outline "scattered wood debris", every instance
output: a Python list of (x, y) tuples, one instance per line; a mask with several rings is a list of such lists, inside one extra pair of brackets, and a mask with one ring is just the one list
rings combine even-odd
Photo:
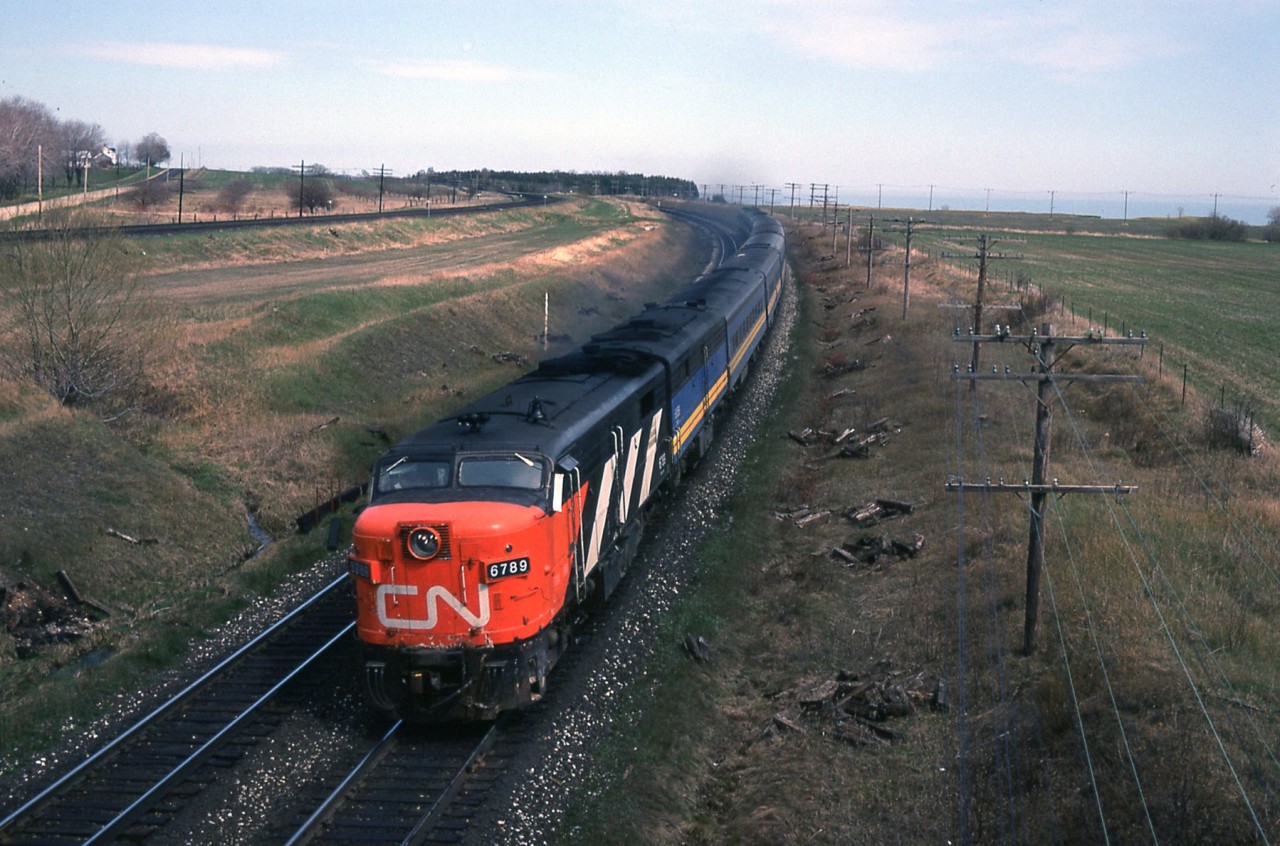
[[(815, 429), (808, 427), (796, 430), (789, 430), (787, 434), (789, 438), (802, 446), (807, 447), (822, 443), (841, 447), (838, 451), (828, 454), (824, 458), (844, 457), (861, 458), (871, 457), (871, 447), (885, 445), (892, 435), (901, 432), (901, 426), (888, 418), (881, 418), (868, 426), (860, 436), (857, 427), (845, 427), (838, 430)], [(833, 397), (843, 394), (837, 392)]]
[(900, 560), (904, 558), (915, 558), (925, 547), (925, 537), (918, 533), (909, 541), (881, 536), (863, 535), (854, 542), (831, 548), (832, 555), (850, 567), (861, 565), (877, 565), (882, 557), (891, 555)]
[(68, 597), (77, 605), (86, 606), (105, 616), (110, 616), (110, 611), (106, 606), (81, 594), (71, 577), (65, 570), (58, 570), (56, 575)]
[(830, 509), (814, 510), (805, 504), (797, 507), (778, 506), (774, 509), (773, 514), (775, 519), (792, 522), (796, 525), (802, 527), (827, 517), (832, 513)]
[(890, 517), (910, 514), (914, 509), (914, 505), (903, 501), (883, 498), (879, 498), (860, 506), (852, 506), (845, 510), (844, 516), (856, 524), (863, 526), (870, 526)]
[(97, 625), (71, 602), (31, 581), (24, 580), (14, 583), (0, 585), (0, 625), (12, 640), (16, 657), (24, 660), (38, 654), (41, 650), (61, 644), (79, 641), (91, 633)]
[(901, 740), (904, 734), (885, 725), (888, 720), (917, 715), (922, 708), (938, 711), (948, 711), (949, 703), (945, 683), (940, 677), (923, 670), (890, 670), (882, 668), (870, 673), (862, 674), (840, 671), (831, 678), (815, 683), (803, 683), (777, 696), (791, 701), (792, 708), (776, 713), (763, 733), (764, 737), (777, 736), (782, 730), (803, 733), (811, 727), (832, 738), (856, 745), (874, 745)]
[(788, 435), (791, 439), (803, 446), (809, 446), (813, 441), (815, 437), (814, 429), (808, 427), (798, 430), (789, 430)]
[(136, 545), (149, 545), (158, 544), (159, 540), (155, 538), (136, 538), (109, 527), (105, 529), (106, 534)]
[(527, 367), (529, 363), (527, 358), (521, 354), (510, 351), (503, 351), (494, 353), (490, 356), (493, 361), (500, 363), (513, 363), (523, 367)]
[(866, 363), (861, 359), (855, 359), (847, 361), (829, 361), (822, 366), (822, 375), (827, 378), (834, 378), (848, 373), (861, 371), (867, 367)]

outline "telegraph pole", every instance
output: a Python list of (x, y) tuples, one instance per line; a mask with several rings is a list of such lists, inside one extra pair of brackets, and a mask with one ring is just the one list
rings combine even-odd
[[(905, 249), (903, 302), (902, 319), (907, 320), (909, 301), (909, 284), (911, 260), (911, 239), (915, 226), (925, 222), (908, 217), (905, 222)], [(869, 258), (868, 271), (868, 288), (870, 284), (870, 260)], [(897, 219), (899, 223), (904, 222)]]
[[(867, 254), (866, 275), (866, 289), (869, 290), (871, 286), (874, 257), (875, 253), (881, 250), (875, 246), (874, 229), (874, 214), (870, 214), (868, 222), (867, 246), (864, 248), (860, 247), (859, 252), (864, 250)], [(850, 213), (852, 216), (852, 209)]]
[[(988, 261), (992, 259), (1021, 258), (1021, 256), (991, 255), (990, 248), (997, 242), (984, 233), (978, 236), (978, 250), (976, 254), (966, 257), (979, 259), (979, 266), (976, 297), (972, 307), (974, 314), (971, 332), (981, 336)], [(974, 340), (970, 372), (976, 375), (979, 365), (980, 341)], [(943, 253), (943, 257), (948, 258), (962, 257), (949, 253)], [(970, 386), (971, 390), (976, 389), (976, 380), (971, 380)]]
[(796, 192), (801, 187), (801, 183), (787, 182), (783, 186), (790, 189), (790, 213), (792, 220), (796, 219), (795, 209), (796, 203)]
[[(1030, 655), (1034, 650), (1039, 607), (1040, 579), (1044, 563), (1043, 537), (1046, 502), (1049, 494), (1090, 493), (1128, 494), (1136, 490), (1136, 486), (1060, 485), (1056, 478), (1049, 481), (1049, 468), (1052, 416), (1052, 401), (1058, 382), (1142, 382), (1143, 376), (1111, 375), (1054, 374), (1054, 366), (1063, 355), (1077, 344), (1096, 345), (1104, 344), (1143, 345), (1147, 339), (1144, 332), (1139, 338), (1069, 337), (1055, 337), (1053, 325), (1044, 322), (1037, 333), (1034, 329), (1030, 336), (1016, 337), (1006, 333), (983, 336), (962, 337), (957, 328), (954, 340), (964, 342), (982, 341), (1025, 344), (1037, 361), (1037, 371), (1029, 374), (1000, 373), (984, 374), (962, 374), (957, 367), (952, 379), (966, 378), (1007, 381), (1037, 382), (1037, 410), (1031, 480), (1021, 485), (989, 482), (970, 483), (959, 480), (947, 480), (946, 491), (1014, 492), (1029, 497), (1030, 531), (1027, 560), (1026, 604), (1024, 626), (1024, 653)], [(1066, 348), (1059, 353), (1058, 344), (1067, 344)]]
[(377, 172), (379, 176), (379, 186), (378, 209), (380, 215), (383, 211), (383, 201), (385, 185), (385, 179), (387, 174), (387, 170), (384, 164), (379, 166)]
[(852, 249), (851, 246), (852, 242), (853, 222), (853, 206), (848, 207), (848, 216), (846, 228), (846, 268), (851, 266)]
[(867, 263), (866, 289), (870, 290), (872, 278), (873, 261), (875, 249), (874, 232), (874, 214), (870, 214), (868, 224)]
[(303, 210), (305, 194), (305, 170), (306, 172), (305, 160), (300, 160), (300, 164), (298, 167), (300, 178), (299, 201), (299, 218), (303, 217)]
[(911, 258), (911, 238), (913, 227), (912, 219), (908, 217), (905, 238), (904, 284), (903, 305), (902, 319), (905, 321), (907, 318), (909, 301), (909, 277)]
[(183, 208), (185, 161), (185, 154), (180, 157), (179, 180), (179, 198), (177, 218), (177, 223), (181, 224), (182, 220)]

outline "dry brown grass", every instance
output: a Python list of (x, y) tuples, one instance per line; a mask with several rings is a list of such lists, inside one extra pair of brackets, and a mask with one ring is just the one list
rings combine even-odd
[[(1112, 843), (1159, 839), (1160, 843), (1251, 842), (1259, 839), (1244, 797), (1272, 839), (1280, 822), (1273, 750), (1279, 745), (1280, 675), (1276, 668), (1280, 533), (1276, 462), (1208, 450), (1202, 441), (1194, 397), (1183, 408), (1175, 380), (1155, 378), (1153, 359), (1087, 349), (1071, 355), (1061, 369), (1148, 373), (1144, 388), (1076, 385), (1063, 392), (1069, 410), (1056, 411), (1051, 473), (1065, 482), (1138, 484), (1140, 492), (1121, 503), (1108, 496), (1066, 496), (1048, 514), (1047, 563), (1035, 654), (1022, 655), (1028, 522), (1025, 505), (1014, 495), (965, 495), (963, 511), (942, 484), (952, 474), (1017, 482), (1029, 474), (1033, 391), (1017, 383), (982, 383), (975, 393), (951, 378), (951, 363), (968, 361), (969, 347), (950, 340), (953, 314), (938, 302), (972, 298), (972, 283), (934, 265), (913, 276), (910, 318), (901, 321), (902, 257), (888, 256), (867, 293), (862, 272), (818, 261), (829, 236), (791, 231), (805, 308), (793, 398), (770, 429), (762, 490), (743, 494), (734, 525), (755, 527), (730, 554), (713, 551), (703, 589), (691, 602), (723, 616), (708, 636), (716, 648), (715, 670), (702, 672), (673, 656), (653, 713), (617, 754), (619, 777), (603, 802), (576, 813), (574, 842), (741, 843), (1101, 842), (1104, 823)], [(798, 708), (796, 693), (842, 671), (871, 675), (886, 669), (937, 674), (950, 685), (950, 709), (888, 722), (898, 741), (854, 746), (833, 738), (833, 721)], [(785, 437), (787, 429), (862, 427), (884, 416), (902, 429), (867, 460), (829, 458), (830, 447), (801, 447)], [(927, 539), (920, 557), (849, 568), (831, 556), (830, 549), (864, 534), (909, 537), (917, 532)], [(854, 527), (838, 514), (878, 496), (913, 502), (914, 513), (871, 527)], [(833, 510), (831, 518), (802, 527), (767, 517), (775, 503)], [(982, 360), (1027, 372), (1027, 352), (988, 345)], [(824, 365), (857, 359), (867, 367), (831, 380)], [(875, 307), (873, 324), (852, 319), (855, 312)], [(957, 426), (962, 426), (963, 463), (956, 458)], [(779, 727), (778, 713), (801, 730)]]
[[(262, 255), (298, 255), (299, 261), (258, 267), (234, 249), (216, 269), (151, 278), (153, 294), (169, 303), (165, 354), (132, 412), (106, 424), (91, 409), (64, 410), (30, 386), (0, 378), (0, 481), (8, 498), (0, 507), (0, 586), (28, 579), (56, 588), (55, 571), (65, 569), (86, 594), (117, 612), (91, 638), (18, 663), (8, 636), (0, 629), (0, 693), (7, 705), (0, 721), (0, 772), (13, 766), (12, 745), (53, 730), (64, 720), (41, 702), (56, 701), (83, 712), (123, 661), (49, 674), (95, 647), (149, 666), (173, 658), (185, 637), (233, 609), (241, 598), (314, 561), (324, 539), (293, 538), (293, 518), (336, 490), (365, 480), (368, 463), (386, 444), (522, 371), (490, 356), (504, 350), (520, 354), (528, 366), (544, 353), (534, 336), (541, 331), (543, 292), (552, 293), (552, 332), (588, 333), (606, 328), (692, 274), (703, 258), (685, 238), (640, 205), (609, 214), (567, 203), (550, 216), (541, 210), (431, 225), (431, 239), (448, 247), (433, 264), (373, 233), (369, 250), (338, 261), (318, 260), (327, 247), (304, 231), (274, 235)], [(257, 544), (246, 529), (245, 510), (254, 511), (278, 541), (264, 557), (244, 560)], [(107, 528), (156, 542), (137, 547), (106, 533)], [(346, 229), (339, 240), (349, 249), (365, 235)], [(179, 254), (139, 241), (171, 263)]]

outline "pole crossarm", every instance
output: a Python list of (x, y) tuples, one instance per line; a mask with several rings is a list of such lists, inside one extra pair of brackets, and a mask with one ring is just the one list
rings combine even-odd
[(1075, 485), (1054, 483), (1036, 485), (1028, 482), (1018, 483), (1006, 483), (1003, 479), (996, 482), (988, 480), (981, 482), (966, 482), (962, 480), (948, 480), (945, 484), (945, 491), (950, 492), (979, 492), (1052, 493), (1064, 494), (1073, 493), (1106, 494), (1124, 495), (1136, 492), (1139, 488), (1135, 485)]
[(985, 342), (1035, 344), (1050, 341), (1057, 343), (1092, 345), (1108, 344), (1129, 345), (1145, 345), (1149, 340), (1144, 331), (1140, 336), (1126, 337), (1107, 337), (1100, 335), (1089, 335), (1073, 337), (1040, 335), (1035, 333), (1028, 335), (1013, 335), (1005, 332), (983, 335), (970, 333), (965, 334), (957, 327), (953, 335), (953, 341), (962, 343)]
[(1076, 382), (1109, 383), (1119, 382), (1140, 383), (1145, 381), (1145, 377), (1141, 375), (1095, 374), (1068, 374), (1035, 372), (1027, 373), (996, 372), (981, 374), (960, 371), (958, 364), (953, 366), (952, 380), (1005, 381), (1067, 383)]
[[(1066, 351), (1059, 352), (1059, 344), (1066, 344), (1068, 350), (1078, 344), (1095, 345), (1109, 344), (1143, 345), (1147, 335), (1109, 338), (1092, 332), (1082, 337), (1057, 336), (1051, 323), (1046, 322), (1027, 336), (1014, 336), (1009, 327), (997, 326), (994, 335), (963, 334), (958, 327), (954, 332), (953, 341), (974, 345), (974, 362), (963, 373), (958, 365), (953, 366), (953, 380), (968, 379), (971, 390), (978, 380), (1037, 382), (1035, 431), (1031, 476), (1022, 485), (1006, 484), (1003, 479), (993, 484), (989, 477), (981, 483), (965, 482), (961, 476), (947, 478), (946, 491), (1012, 492), (1027, 500), (1031, 517), (1027, 559), (1026, 607), (1024, 625), (1024, 653), (1030, 655), (1034, 650), (1039, 609), (1040, 579), (1044, 564), (1044, 520), (1047, 500), (1052, 496), (1058, 499), (1070, 493), (1127, 494), (1136, 490), (1135, 486), (1062, 485), (1048, 474), (1051, 445), (1052, 397), (1055, 384), (1061, 382), (1142, 382), (1145, 377), (1138, 375), (1103, 374), (1058, 374), (1054, 369), (1058, 360)], [(977, 373), (977, 349), (984, 342), (1022, 344), (1036, 357), (1036, 369), (1029, 373), (1013, 374), (1007, 365), (1001, 373), (996, 367), (990, 375)], [(981, 328), (976, 319), (974, 328)]]

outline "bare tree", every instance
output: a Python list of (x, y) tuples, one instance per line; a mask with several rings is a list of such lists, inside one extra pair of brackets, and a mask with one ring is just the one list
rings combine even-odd
[(246, 179), (236, 179), (223, 186), (219, 191), (217, 199), (217, 206), (226, 211), (236, 214), (253, 191), (253, 183)]
[(1268, 212), (1268, 222), (1263, 228), (1263, 236), (1266, 241), (1273, 243), (1280, 242), (1280, 206), (1272, 206)]
[(308, 211), (315, 213), (317, 209), (329, 206), (332, 202), (334, 195), (332, 184), (326, 179), (317, 178), (309, 174), (303, 180), (287, 183), (286, 192), (290, 198), (292, 205), (296, 207), (305, 207)]
[(45, 172), (49, 176), (57, 172), (59, 155), (58, 144), (58, 123), (46, 107), (39, 103), (19, 97), (0, 100), (0, 197), (10, 198), (19, 196), (28, 188), (34, 188), (39, 159), (38, 148), (43, 147)]
[(60, 126), (61, 152), (67, 185), (77, 184), (92, 163), (93, 156), (98, 153), (104, 144), (105, 133), (101, 126), (76, 120), (62, 122)]
[(144, 210), (154, 206), (163, 204), (169, 200), (174, 192), (174, 186), (158, 178), (152, 178), (137, 184), (129, 190), (126, 196), (137, 208)]
[(127, 401), (140, 386), (157, 348), (160, 324), (142, 294), (138, 277), (118, 231), (103, 225), (101, 220), (81, 213), (47, 216), (42, 230), (19, 230), (11, 235), (6, 251), (0, 255), (0, 272), (6, 283), (0, 290), (0, 313), (10, 325), (1, 327), (0, 363), (17, 376), (30, 378), (64, 405), (108, 404)]
[(171, 154), (167, 141), (156, 133), (152, 132), (143, 137), (134, 148), (134, 153), (138, 160), (149, 167), (170, 160)]

